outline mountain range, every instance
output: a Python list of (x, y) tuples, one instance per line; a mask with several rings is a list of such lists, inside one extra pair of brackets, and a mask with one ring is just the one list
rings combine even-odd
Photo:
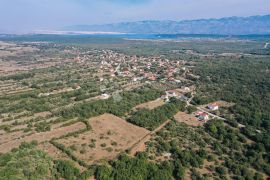
[(146, 34), (201, 34), (234, 35), (238, 35), (261, 34), (270, 34), (270, 15), (265, 15), (263, 16), (237, 17), (230, 17), (218, 19), (202, 19), (194, 20), (172, 21), (146, 21), (128, 22), (108, 24), (98, 25), (77, 25), (66, 27), (62, 30), (74, 31), (78, 31), (113, 32), (125, 33)]

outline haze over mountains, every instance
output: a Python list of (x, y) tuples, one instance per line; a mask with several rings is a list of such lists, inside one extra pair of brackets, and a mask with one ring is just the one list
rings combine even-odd
[(261, 34), (270, 34), (270, 15), (265, 15), (263, 16), (237, 17), (232, 17), (217, 19), (203, 19), (195, 20), (173, 21), (147, 21), (127, 22), (111, 24), (97, 25), (79, 25), (71, 26), (64, 28), (64, 30), (73, 31), (91, 31), (114, 32), (128, 33), (145, 34), (211, 34), (234, 35)]

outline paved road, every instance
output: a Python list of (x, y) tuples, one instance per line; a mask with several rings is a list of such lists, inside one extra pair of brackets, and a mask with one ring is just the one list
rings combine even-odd
[(216, 115), (205, 110), (203, 108), (197, 107), (197, 109), (208, 114), (210, 116), (214, 118), (220, 119), (224, 121), (226, 121), (226, 119)]
[[(202, 108), (198, 107), (195, 106), (196, 108), (201, 111), (206, 113), (210, 116), (214, 118), (219, 119), (225, 121), (226, 121), (228, 120), (224, 118), (209, 112)], [(190, 103), (192, 100), (194, 96), (192, 94), (192, 96), (187, 102), (187, 106), (193, 106), (195, 105), (190, 104)], [(238, 126), (241, 127), (245, 127), (245, 125), (238, 123)]]

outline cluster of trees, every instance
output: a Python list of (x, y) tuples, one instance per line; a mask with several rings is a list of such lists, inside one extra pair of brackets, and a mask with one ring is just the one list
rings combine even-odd
[(131, 158), (130, 158), (126, 155), (121, 155), (118, 160), (113, 162), (109, 165), (103, 165), (98, 167), (95, 175), (97, 179), (105, 179), (107, 180), (112, 179), (110, 180), (117, 179), (132, 179), (141, 180), (145, 179), (166, 180), (170, 180), (174, 178), (172, 177), (180, 177), (176, 179), (181, 179), (183, 178), (184, 170), (181, 166), (175, 166), (173, 163), (169, 162), (165, 162), (160, 164), (156, 164), (149, 161), (145, 153), (141, 153), (136, 156), (137, 157)]
[(50, 179), (54, 176), (53, 165), (54, 165), (53, 161), (48, 155), (41, 151), (34, 148), (37, 144), (37, 142), (34, 142), (30, 143), (23, 143), (19, 148), (15, 149), (14, 148), (11, 152), (1, 155), (0, 156), (0, 179), (31, 179), (35, 180), (42, 179)]
[(24, 93), (24, 94), (5, 97), (1, 97), (0, 108), (0, 113), (16, 112), (25, 110), (31, 112), (35, 113), (47, 111), (51, 110), (52, 106), (52, 103), (51, 103), (49, 98), (47, 97), (41, 97), (39, 98), (34, 92), (30, 92), (28, 93)]
[(181, 101), (174, 98), (172, 98), (169, 103), (167, 103), (164, 105), (156, 108), (152, 110), (146, 109), (141, 109), (132, 114), (132, 116), (127, 120), (130, 122), (139, 126), (144, 127), (150, 130), (152, 130), (154, 129), (167, 120), (173, 118), (174, 115), (179, 111), (184, 111), (185, 109), (185, 103)]
[(38, 132), (43, 132), (50, 131), (51, 130), (51, 126), (50, 123), (48, 123), (44, 121), (37, 123), (35, 125), (36, 128), (34, 129)]
[(35, 73), (27, 72), (29, 73), (21, 73), (5, 76), (1, 77), (0, 80), (4, 81), (5, 80), (21, 80), (31, 78), (35, 76)]
[[(255, 179), (263, 179), (261, 174), (259, 172), (263, 172), (270, 175), (270, 169), (269, 160), (268, 156), (265, 156), (265, 150), (264, 145), (260, 143), (256, 143), (248, 144), (246, 142), (246, 138), (238, 131), (233, 129), (228, 126), (225, 126), (223, 122), (219, 120), (212, 120), (205, 124), (205, 130), (213, 137), (219, 141), (214, 144), (214, 150), (222, 155), (225, 154), (229, 154), (229, 158), (225, 158), (224, 166), (228, 169), (230, 173), (234, 174), (237, 177), (252, 177)], [(259, 171), (255, 173), (248, 168), (251, 167)]]
[(185, 169), (190, 166), (197, 167), (202, 164), (205, 154), (200, 152), (196, 152), (185, 150), (187, 151), (179, 151), (177, 154), (176, 152), (173, 161), (165, 161), (161, 163), (154, 163), (149, 161), (146, 153), (141, 153), (137, 154), (134, 158), (131, 158), (126, 155), (121, 155), (117, 161), (114, 161), (107, 165), (98, 166), (95, 175), (96, 179), (104, 179), (108, 180), (119, 179), (137, 179), (141, 180), (146, 179), (165, 180), (178, 179), (183, 179), (185, 174)]
[(74, 162), (67, 160), (54, 160), (45, 153), (43, 151), (37, 150), (36, 145), (37, 147), (37, 141), (33, 141), (30, 143), (22, 143), (19, 148), (14, 148), (11, 152), (4, 154), (0, 155), (0, 179), (30, 179), (34, 180), (47, 179), (56, 179), (79, 180), (86, 180), (95, 173), (95, 167), (90, 167), (82, 173), (80, 173), (80, 170), (75, 166)]
[(133, 91), (120, 93), (119, 95), (119, 99), (112, 97), (107, 100), (101, 100), (94, 102), (90, 102), (77, 105), (69, 109), (65, 109), (57, 113), (60, 115), (64, 117), (80, 117), (87, 118), (95, 116), (106, 113), (111, 113), (118, 116), (122, 116), (126, 113), (128, 112), (135, 106), (142, 103), (153, 100), (159, 97), (160, 97), (161, 93), (160, 91), (153, 89), (146, 88), (142, 89), (138, 89)]
[(70, 180), (76, 180), (80, 173), (79, 169), (75, 167), (74, 163), (70, 161), (66, 160), (56, 160), (55, 162), (55, 166), (57, 171), (61, 176), (62, 177), (65, 179)]
[[(269, 174), (269, 157), (265, 152), (264, 145), (256, 143), (248, 144), (245, 137), (237, 130), (230, 127), (219, 120), (211, 120), (206, 123), (204, 127), (190, 127), (184, 124), (173, 121), (167, 125), (161, 131), (157, 133), (157, 137), (155, 139), (148, 143), (148, 147), (147, 152), (151, 152), (150, 159), (155, 159), (154, 157), (163, 156), (164, 153), (171, 153), (171, 161), (175, 164), (177, 163), (185, 169), (191, 169), (191, 174), (194, 179), (201, 179), (207, 177), (202, 175), (194, 168), (201, 168), (203, 164), (204, 160), (215, 163), (207, 168), (212, 172), (211, 177), (217, 177), (223, 179), (229, 174), (236, 179), (243, 177), (257, 179), (262, 179), (262, 173)], [(155, 156), (152, 156), (153, 152), (155, 152)], [(208, 151), (210, 147), (211, 151)], [(221, 161), (217, 161), (218, 158)]]
[(228, 126), (225, 126), (223, 121), (219, 120), (211, 120), (207, 123), (205, 124), (205, 128), (206, 132), (207, 132), (216, 139), (218, 140), (224, 145), (230, 148), (238, 150), (242, 148), (242, 144), (240, 143), (246, 143), (246, 138), (242, 135), (236, 130), (234, 130)]
[(223, 100), (236, 103), (237, 104), (229, 109), (232, 114), (234, 114), (235, 120), (245, 125), (249, 128), (247, 131), (251, 129), (260, 129), (264, 135), (258, 135), (263, 137), (263, 143), (268, 151), (269, 153), (270, 137), (270, 97), (269, 93), (270, 87), (270, 78), (269, 73), (270, 63), (268, 58), (264, 57), (246, 57), (237, 60), (225, 58), (223, 59), (215, 59), (212, 61), (206, 61), (202, 62), (194, 69), (194, 73), (200, 75), (200, 79), (197, 81), (200, 93), (194, 99), (194, 103), (203, 104), (216, 100)]

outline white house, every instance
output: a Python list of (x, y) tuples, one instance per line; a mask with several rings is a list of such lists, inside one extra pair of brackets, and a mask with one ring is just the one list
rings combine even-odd
[(206, 107), (210, 110), (214, 111), (219, 109), (219, 106), (215, 103), (209, 105)]
[(110, 98), (110, 95), (109, 95), (105, 93), (101, 95), (101, 99), (105, 100), (106, 99)]
[(209, 120), (209, 115), (207, 113), (203, 112), (198, 112), (196, 115), (197, 118), (201, 121), (205, 121)]

